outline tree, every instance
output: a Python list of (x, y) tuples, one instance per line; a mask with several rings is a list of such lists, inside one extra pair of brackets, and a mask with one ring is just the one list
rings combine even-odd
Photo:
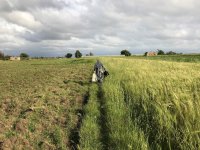
[(29, 57), (29, 55), (25, 53), (21, 53), (20, 55), (21, 59), (28, 59)]
[(4, 57), (4, 53), (0, 51), (0, 59), (2, 59), (3, 61)]
[(94, 55), (91, 51), (88, 55), (87, 53), (86, 56), (94, 56)]
[(148, 52), (146, 52), (145, 51), (144, 56), (147, 56)]
[(82, 57), (82, 53), (78, 50), (76, 50), (75, 55), (76, 58), (81, 58)]
[(170, 51), (165, 54), (167, 55), (176, 55), (178, 53), (171, 51)]
[(90, 51), (89, 56), (93, 56), (95, 55), (91, 52)]
[(121, 53), (121, 55), (130, 56), (131, 56), (131, 53), (127, 50), (122, 50)]
[(7, 55), (5, 57), (4, 55), (4, 60), (10, 60), (10, 57), (12, 56)]
[(71, 58), (72, 56), (72, 54), (70, 53), (68, 53), (64, 56), (67, 58)]
[(160, 50), (158, 49), (157, 55), (165, 55), (165, 52), (162, 50)]

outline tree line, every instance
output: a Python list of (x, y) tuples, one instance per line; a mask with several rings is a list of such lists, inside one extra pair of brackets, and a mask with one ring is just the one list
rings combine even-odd
[[(165, 53), (163, 50), (158, 49), (156, 53), (158, 54), (156, 55), (180, 55), (183, 53), (177, 53), (173, 51), (169, 51)], [(129, 53), (131, 52), (129, 51), (125, 49), (126, 50), (122, 50), (121, 53), (121, 55), (127, 56), (131, 56), (133, 54)], [(148, 56), (147, 55), (148, 52), (145, 52), (144, 55), (144, 56)]]
[[(77, 59), (78, 58), (81, 58), (82, 57), (82, 53), (78, 50), (77, 49), (74, 55)], [(71, 58), (73, 55), (74, 54), (70, 53), (68, 53), (64, 56), (67, 58)]]
[[(82, 53), (78, 50), (77, 49), (74, 55), (77, 59), (78, 58), (81, 58), (82, 57)], [(70, 53), (68, 53), (64, 56), (67, 58), (71, 58), (73, 55), (74, 54)], [(86, 56), (94, 56), (94, 55), (91, 51), (88, 55), (87, 53)]]
[[(179, 55), (183, 53), (178, 53), (171, 51), (166, 52), (166, 53), (162, 50), (158, 49), (157, 51), (157, 55), (175, 55), (179, 54)], [(4, 54), (4, 53), (0, 51), (0, 60), (9, 60), (11, 56), (5, 55)], [(126, 50), (123, 50), (119, 53), (122, 55), (126, 56), (130, 56), (132, 55), (131, 52), (125, 49)], [(75, 54), (74, 52), (74, 57), (77, 58), (81, 58), (83, 56), (81, 52), (78, 50), (76, 50)], [(25, 53), (21, 53), (20, 56), (21, 59), (28, 59), (29, 57), (29, 55)], [(72, 53), (68, 53), (64, 56), (67, 58), (72, 58), (73, 54)], [(94, 54), (90, 52), (89, 54), (86, 54), (86, 56), (93, 56)], [(149, 52), (145, 52), (144, 56), (147, 56), (145, 55)], [(43, 58), (42, 56), (41, 58)]]
[(163, 50), (158, 49), (157, 51), (157, 55), (177, 55), (177, 54), (181, 55), (183, 53), (177, 53), (173, 51), (169, 51), (165, 53)]
[[(9, 60), (11, 56), (7, 55), (4, 55), (4, 53), (0, 51), (0, 60)], [(29, 57), (29, 55), (25, 53), (21, 53), (20, 56), (21, 59), (28, 59)]]
[[(7, 55), (4, 55), (4, 53), (0, 51), (0, 60), (9, 60), (11, 56)], [(84, 55), (78, 50), (77, 49), (75, 53), (74, 53), (74, 57), (76, 58), (80, 58)], [(30, 56), (26, 53), (21, 53), (19, 57), (22, 59), (28, 59), (29, 57)], [(64, 56), (67, 58), (71, 58), (73, 55), (72, 53), (68, 53)], [(88, 55), (87, 53), (86, 56), (93, 56), (94, 55), (91, 51)], [(36, 58), (45, 58), (43, 57), (33, 57)], [(58, 58), (60, 58), (59, 56)]]

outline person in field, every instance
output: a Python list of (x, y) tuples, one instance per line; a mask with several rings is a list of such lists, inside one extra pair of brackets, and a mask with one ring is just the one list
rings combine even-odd
[(104, 77), (108, 76), (109, 75), (108, 71), (106, 71), (105, 67), (103, 65), (98, 59), (94, 66), (94, 72), (96, 75), (96, 77), (98, 82), (103, 82)]

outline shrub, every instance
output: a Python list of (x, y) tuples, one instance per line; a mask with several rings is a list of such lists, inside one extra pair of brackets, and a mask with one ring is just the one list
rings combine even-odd
[(67, 58), (71, 58), (72, 56), (72, 54), (70, 53), (68, 53), (64, 56)]
[(167, 55), (176, 55), (178, 53), (171, 51), (170, 51), (165, 54)]
[(21, 59), (28, 59), (29, 57), (29, 55), (25, 53), (21, 53), (20, 56)]
[(165, 55), (165, 52), (162, 50), (158, 50), (157, 55)]

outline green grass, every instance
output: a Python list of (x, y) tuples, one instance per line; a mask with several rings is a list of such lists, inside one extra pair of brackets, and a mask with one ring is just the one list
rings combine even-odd
[(11, 149), (15, 147), (27, 149), (68, 149), (70, 146), (70, 141), (69, 137), (71, 129), (75, 127), (77, 123), (77, 116), (76, 112), (78, 109), (82, 109), (83, 96), (88, 92), (89, 81), (91, 77), (91, 70), (94, 60), (90, 59), (50, 59), (48, 60), (11, 61), (0, 61), (0, 119), (1, 117), (0, 126), (0, 142), (3, 142), (3, 148)]
[(142, 59), (153, 60), (160, 60), (169, 61), (184, 62), (200, 62), (200, 55), (159, 55), (157, 56), (147, 56), (149, 57), (143, 56), (132, 56), (132, 58)]
[(104, 81), (103, 88), (106, 105), (108, 109), (108, 123), (110, 130), (109, 134), (110, 142), (110, 149), (197, 149), (200, 145), (200, 134), (199, 130), (200, 126), (200, 115), (199, 111), (200, 101), (200, 81), (199, 72), (200, 64), (190, 63), (183, 63), (171, 62), (124, 58), (103, 58), (102, 61), (110, 72), (110, 76)]
[(102, 149), (101, 136), (99, 120), (100, 122), (100, 113), (99, 108), (100, 110), (100, 104), (98, 101), (98, 86), (95, 84), (93, 84), (90, 88), (88, 103), (84, 108), (84, 114), (85, 114), (83, 119), (84, 119), (81, 127), (80, 134), (80, 144), (79, 149), (84, 150), (97, 150)]

